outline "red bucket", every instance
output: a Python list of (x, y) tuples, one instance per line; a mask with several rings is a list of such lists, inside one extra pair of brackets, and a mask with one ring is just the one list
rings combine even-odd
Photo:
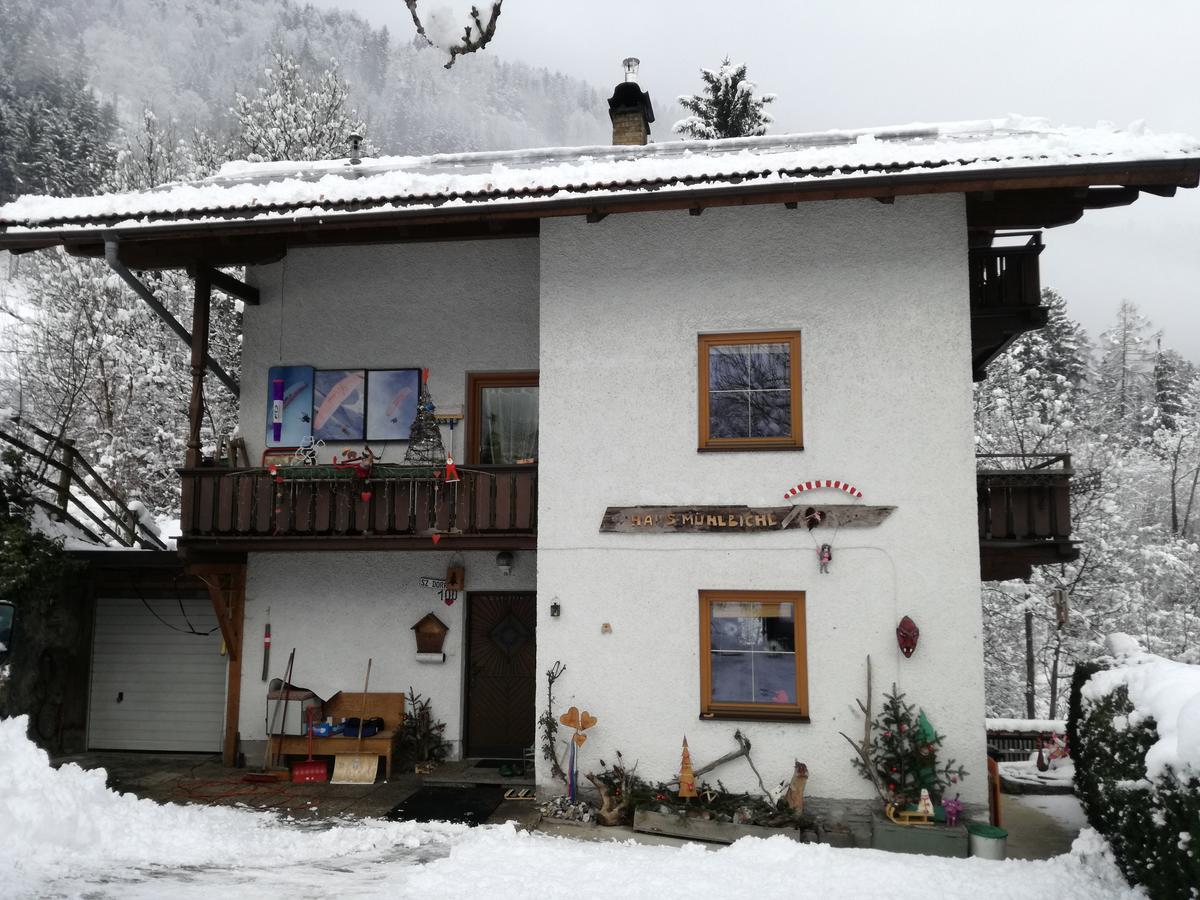
[(325, 761), (314, 761), (313, 756), (313, 714), (312, 707), (308, 707), (308, 757), (306, 761), (293, 763), (291, 769), (291, 779), (293, 783), (312, 783), (329, 781), (328, 766)]

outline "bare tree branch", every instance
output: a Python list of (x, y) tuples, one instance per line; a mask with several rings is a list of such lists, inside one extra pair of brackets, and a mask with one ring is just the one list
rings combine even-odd
[[(503, 0), (493, 0), (488, 21), (484, 22), (477, 6), (472, 6), (470, 12), (472, 24), (464, 27), (462, 37), (459, 42), (445, 48), (449, 53), (450, 59), (444, 66), (447, 70), (453, 66), (458, 56), (478, 51), (486, 47), (494, 37), (497, 21), (500, 14)], [(414, 23), (417, 33), (432, 46), (436, 45), (426, 31), (417, 8), (419, 0), (404, 0)]]

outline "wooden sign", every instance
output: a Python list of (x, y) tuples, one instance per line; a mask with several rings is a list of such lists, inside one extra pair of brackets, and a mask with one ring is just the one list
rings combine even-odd
[(624, 533), (724, 533), (757, 532), (806, 527), (804, 512), (811, 508), (822, 515), (821, 524), (817, 530), (845, 527), (866, 527), (880, 525), (896, 507), (889, 506), (867, 506), (856, 504), (827, 505), (760, 507), (734, 506), (652, 506), (610, 507), (606, 509), (600, 528), (601, 532)]

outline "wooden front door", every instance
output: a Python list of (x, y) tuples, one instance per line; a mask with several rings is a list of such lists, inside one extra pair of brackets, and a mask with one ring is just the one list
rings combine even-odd
[(468, 662), (466, 708), (466, 755), (470, 757), (520, 758), (524, 750), (533, 745), (535, 732), (536, 596), (533, 592), (469, 592), (467, 596), (468, 610)]

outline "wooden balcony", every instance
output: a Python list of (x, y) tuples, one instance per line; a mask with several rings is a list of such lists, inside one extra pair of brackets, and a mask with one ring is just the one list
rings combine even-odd
[(396, 466), (377, 466), (371, 477), (356, 480), (347, 472), (330, 473), (327, 468), (314, 470), (311, 477), (304, 468), (291, 467), (274, 474), (265, 469), (196, 468), (182, 469), (181, 548), (190, 555), (290, 550), (441, 549), (532, 549), (536, 547), (537, 465), (511, 466), (475, 466), (460, 470), (462, 480), (447, 485), (427, 473)]
[(986, 377), (986, 366), (1023, 333), (1043, 327), (1047, 321), (1047, 310), (1041, 306), (1039, 255), (1044, 248), (1039, 232), (1003, 236), (1009, 240), (1018, 239), (1023, 242), (1014, 245), (973, 248), (969, 250), (969, 280), (972, 338), (972, 359), (974, 380), (981, 381)]
[(1072, 474), (1070, 454), (1018, 455), (987, 454), (978, 456), (977, 483), (978, 514), (981, 554), (981, 574), (983, 581), (1030, 577), (1032, 566), (1073, 561), (1078, 557), (1078, 546), (1071, 540), (1070, 487)]

